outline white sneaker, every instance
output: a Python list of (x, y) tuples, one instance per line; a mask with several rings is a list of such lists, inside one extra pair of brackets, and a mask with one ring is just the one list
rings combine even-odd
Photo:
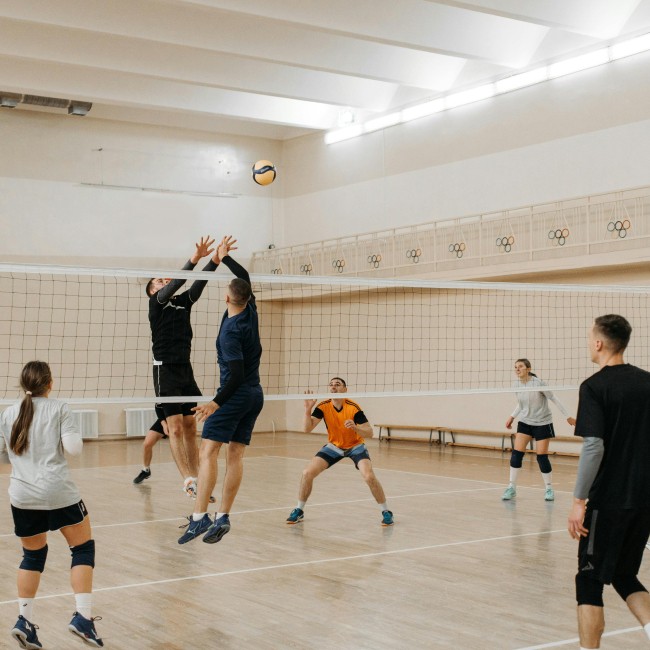
[(192, 477), (188, 477), (184, 482), (183, 490), (187, 495), (188, 497), (192, 498), (196, 498), (197, 494), (197, 479)]

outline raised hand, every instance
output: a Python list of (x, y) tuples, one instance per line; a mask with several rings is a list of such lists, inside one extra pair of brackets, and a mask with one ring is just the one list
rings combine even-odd
[[(305, 409), (310, 415), (313, 410), (314, 406), (316, 405), (317, 401), (316, 399), (312, 399), (308, 398), (304, 400)], [(305, 390), (305, 394), (313, 394), (313, 391), (309, 390)]]
[(229, 254), (231, 250), (237, 250), (238, 247), (236, 246), (237, 240), (230, 235), (223, 237), (218, 247), (217, 252), (218, 257), (222, 260)]
[(210, 247), (214, 244), (215, 240), (210, 238), (209, 235), (205, 237), (201, 237), (200, 241), (197, 243), (195, 245), (196, 250), (191, 260), (195, 265), (202, 258), (212, 253), (215, 249)]

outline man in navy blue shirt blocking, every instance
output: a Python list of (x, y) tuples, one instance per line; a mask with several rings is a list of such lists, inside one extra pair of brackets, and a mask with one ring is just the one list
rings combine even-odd
[(579, 463), (572, 510), (568, 519), (568, 531), (573, 538), (579, 540), (578, 557), (578, 571), (575, 579), (580, 645), (582, 650), (599, 648), (604, 626), (603, 584), (611, 584), (650, 637), (650, 595), (637, 577), (650, 530), (650, 373), (626, 363), (622, 357), (633, 331), (628, 321), (620, 315), (610, 314), (596, 318), (589, 332), (589, 347), (592, 361), (601, 369), (581, 384), (575, 434), (585, 438)]
[[(229, 284), (225, 298), (227, 307), (222, 319), (216, 343), (220, 376), (220, 387), (214, 399), (193, 409), (199, 422), (205, 420), (199, 454), (198, 492), (194, 513), (190, 516), (187, 530), (177, 541), (182, 545), (204, 533), (203, 542), (216, 544), (230, 529), (229, 513), (241, 483), (243, 472), (243, 458), (246, 447), (250, 442), (254, 425), (263, 405), (264, 398), (259, 375), (259, 368), (262, 349), (260, 341), (257, 308), (248, 272), (229, 256), (236, 242), (228, 237), (223, 240), (217, 252), (221, 262), (231, 270), (236, 277)], [(218, 455), (223, 444), (227, 445), (225, 473), (220, 507), (213, 522), (207, 511), (210, 496), (216, 484)]]

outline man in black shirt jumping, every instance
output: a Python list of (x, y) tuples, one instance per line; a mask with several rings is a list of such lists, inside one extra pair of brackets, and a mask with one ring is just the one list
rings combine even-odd
[[(186, 396), (200, 396), (201, 392), (195, 381), (190, 360), (191, 346), (193, 335), (190, 319), (192, 306), (200, 297), (207, 283), (203, 280), (193, 282), (189, 289), (179, 294), (175, 293), (185, 284), (185, 279), (152, 278), (147, 285), (146, 292), (149, 299), (149, 320), (152, 334), (153, 376), (156, 397)], [(198, 473), (198, 456), (196, 422), (192, 410), (196, 402), (179, 403), (158, 403), (156, 411), (165, 417), (172, 454), (183, 479), (185, 492), (190, 496), (196, 496), (197, 489), (196, 484)], [(212, 258), (202, 271), (214, 271), (220, 262), (217, 252), (211, 247), (215, 240), (207, 236), (197, 243), (195, 252), (182, 269), (193, 270), (200, 259), (214, 252)]]
[(603, 586), (611, 583), (650, 637), (650, 596), (637, 577), (646, 543), (650, 534), (650, 373), (624, 362), (623, 355), (629, 341), (632, 329), (628, 321), (622, 316), (611, 314), (596, 318), (589, 334), (589, 346), (592, 360), (601, 369), (581, 384), (575, 434), (584, 438), (572, 508), (568, 521), (568, 529), (571, 536), (579, 541), (576, 589), (580, 643), (582, 649), (599, 648), (604, 626)]

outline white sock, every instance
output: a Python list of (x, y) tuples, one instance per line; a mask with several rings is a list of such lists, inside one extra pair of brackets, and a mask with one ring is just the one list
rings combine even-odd
[(548, 472), (550, 473), (542, 473), (542, 475), (546, 488), (550, 488), (552, 484), (552, 472)]
[(230, 513), (218, 512), (216, 514), (216, 519), (218, 519), (223, 516), (226, 515), (227, 515)]
[(517, 486), (516, 485), (517, 478), (520, 468), (518, 468), (510, 467), (510, 485), (513, 487)]
[(306, 503), (306, 501), (298, 501), (298, 503), (297, 507), (302, 510), (304, 510)]
[(383, 514), (384, 510), (385, 511), (389, 510), (387, 503), (387, 502), (384, 503), (379, 505)]
[(644, 626), (644, 630), (649, 639), (650, 639), (650, 622), (645, 625)]
[(76, 611), (80, 614), (87, 619), (91, 619), (92, 593), (75, 593)]
[(192, 520), (195, 521), (200, 521), (207, 513), (208, 512), (204, 512), (200, 513), (193, 513), (192, 516)]
[(19, 614), (29, 621), (32, 622), (34, 598), (19, 598)]
[(143, 471), (150, 472), (150, 466), (149, 466), (144, 467), (143, 465)]

